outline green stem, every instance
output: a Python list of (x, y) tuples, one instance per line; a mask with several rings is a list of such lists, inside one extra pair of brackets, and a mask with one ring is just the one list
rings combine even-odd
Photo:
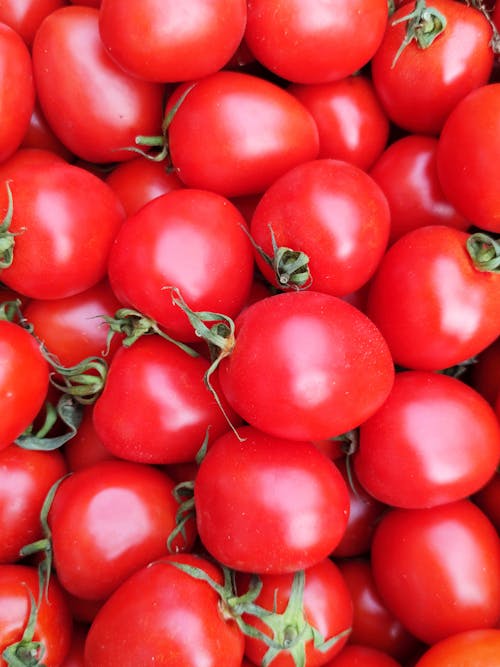
[(447, 23), (446, 17), (434, 7), (427, 7), (425, 0), (416, 0), (414, 10), (408, 14), (391, 22), (393, 26), (403, 22), (408, 22), (405, 36), (393, 60), (391, 68), (394, 67), (405, 48), (414, 40), (420, 49), (426, 49), (430, 47), (436, 38), (445, 30)]
[(500, 273), (500, 242), (487, 234), (482, 232), (472, 234), (468, 237), (466, 247), (476, 269), (483, 272)]

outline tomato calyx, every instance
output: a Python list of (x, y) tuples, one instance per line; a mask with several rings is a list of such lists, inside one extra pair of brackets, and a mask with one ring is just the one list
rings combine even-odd
[(13, 198), (10, 186), (9, 181), (5, 181), (5, 186), (7, 191), (8, 203), (7, 210), (3, 219), (0, 223), (0, 270), (8, 268), (12, 265), (14, 255), (15, 237), (24, 232), (24, 229), (18, 232), (10, 232), (10, 226), (12, 221), (13, 211)]
[(480, 231), (469, 236), (466, 244), (468, 252), (476, 269), (483, 272), (487, 272), (500, 273), (500, 242), (487, 234)]
[[(41, 661), (45, 652), (45, 647), (42, 642), (34, 641), (33, 638), (36, 626), (39, 605), (36, 601), (31, 591), (28, 590), (30, 602), (30, 611), (27, 623), (22, 636), (21, 640), (7, 647), (2, 654), (3, 659), (9, 667), (46, 667)], [(43, 591), (43, 587), (40, 583), (40, 590)]]
[[(45, 416), (44, 421), (40, 428), (35, 431), (33, 423), (15, 440), (15, 444), (24, 449), (43, 451), (51, 451), (59, 448), (75, 436), (82, 420), (83, 414), (83, 409), (81, 404), (68, 394), (62, 394), (55, 407), (51, 402), (45, 402)], [(68, 430), (60, 435), (51, 436), (50, 433), (53, 427), (60, 420)]]
[(414, 10), (408, 14), (393, 21), (392, 26), (408, 21), (408, 22), (405, 36), (393, 60), (391, 67), (394, 67), (405, 48), (414, 40), (420, 49), (426, 49), (431, 46), (435, 39), (445, 30), (447, 23), (446, 17), (434, 7), (427, 7), (425, 0), (416, 0)]

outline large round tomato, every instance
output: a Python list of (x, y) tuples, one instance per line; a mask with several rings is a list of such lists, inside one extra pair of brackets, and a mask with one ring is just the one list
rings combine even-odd
[(495, 667), (499, 664), (500, 646), (500, 629), (493, 628), (482, 630), (474, 630), (457, 634), (442, 640), (429, 648), (416, 663), (415, 667), (458, 667)]

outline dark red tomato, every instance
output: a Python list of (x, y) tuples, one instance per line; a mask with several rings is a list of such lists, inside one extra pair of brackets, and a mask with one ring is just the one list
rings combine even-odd
[[(73, 595), (85, 599), (104, 600), (135, 571), (167, 553), (167, 540), (175, 525), (175, 516), (179, 506), (172, 492), (175, 485), (165, 473), (152, 467), (124, 461), (102, 461), (72, 474), (61, 483), (56, 492), (49, 514), (54, 563), (61, 585)], [(194, 522), (186, 525), (186, 538), (179, 534), (172, 547), (178, 551), (191, 548), (194, 539)]]
[(385, 148), (388, 139), (389, 123), (387, 116), (378, 99), (370, 79), (362, 75), (354, 75), (333, 82), (314, 84), (292, 84), (287, 90), (298, 98), (311, 113), (318, 127), (320, 146), (318, 157), (345, 160), (365, 170), (369, 169)]
[(456, 106), (447, 121), (440, 136), (437, 151), (437, 165), (439, 178), (444, 192), (452, 204), (473, 224), (485, 230), (500, 232), (500, 213), (498, 205), (498, 192), (497, 188), (500, 177), (500, 162), (497, 158), (500, 150), (500, 83), (480, 87), (471, 93)]
[[(329, 648), (314, 645), (312, 638), (299, 640), (291, 650), (285, 649), (270, 662), (275, 667), (295, 667), (297, 663), (293, 656), (293, 649), (300, 643), (305, 647), (305, 664), (309, 667), (319, 667), (325, 664), (340, 651), (347, 641), (352, 622), (352, 603), (349, 590), (337, 566), (328, 558), (303, 571), (304, 585), (302, 597), (296, 598), (297, 581), (294, 573), (286, 574), (266, 574), (258, 576), (263, 586), (255, 602), (268, 611), (284, 614), (290, 601), (298, 606), (290, 613), (288, 621), (291, 628), (296, 622), (298, 631), (307, 623), (318, 631), (325, 643), (338, 636), (338, 640)], [(256, 665), (260, 665), (268, 648), (263, 641), (246, 635), (245, 640), (245, 654)], [(243, 616), (244, 621), (271, 637), (272, 633), (266, 625), (256, 617), (247, 614)], [(247, 592), (249, 585), (249, 575), (237, 575), (238, 595)], [(278, 633), (277, 640), (282, 640)]]
[(101, 0), (69, 0), (70, 4), (86, 6), (90, 7), (99, 8), (101, 3)]
[(374, 579), (380, 595), (388, 607), (413, 635), (425, 643), (431, 644), (462, 631), (493, 627), (500, 619), (500, 539), (491, 523), (478, 507), (468, 500), (461, 500), (454, 503), (419, 510), (395, 509), (386, 514), (379, 523), (373, 539), (371, 555)]
[(500, 534), (500, 470), (498, 470), (491, 478), (477, 493), (473, 495), (472, 499), (488, 517)]
[(477, 269), (466, 248), (469, 235), (465, 232), (442, 225), (436, 225), (419, 228), (407, 233), (389, 248), (370, 284), (367, 313), (384, 335), (396, 364), (412, 369), (425, 370), (440, 370), (456, 365), (478, 354), (496, 339), (500, 331), (500, 274)]
[[(295, 97), (277, 85), (263, 78), (238, 72), (220, 71), (195, 83), (178, 108), (169, 127), (168, 142), (171, 160), (181, 180), (189, 187), (205, 189), (232, 197), (263, 192), (280, 176), (298, 164), (316, 158), (319, 148), (318, 129), (310, 113)], [(175, 93), (170, 106), (180, 93)]]
[(362, 645), (381, 651), (402, 662), (406, 661), (416, 650), (420, 646), (420, 642), (409, 633), (394, 614), (387, 609), (378, 592), (374, 581), (369, 559), (355, 558), (338, 561), (338, 566), (349, 589), (353, 605), (353, 622), (352, 629), (349, 639), (349, 644)]
[(349, 512), (349, 497), (344, 480), (332, 461), (318, 450), (312, 443), (287, 440), (268, 435), (248, 426), (243, 426), (235, 433), (229, 432), (216, 440), (209, 449), (199, 468), (195, 483), (195, 503), (198, 532), (203, 544), (210, 554), (224, 565), (239, 571), (278, 574), (292, 572), (312, 566), (328, 556), (340, 540), (345, 530)]
[(247, 14), (246, 0), (183, 0), (182, 4), (175, 0), (101, 0), (99, 24), (101, 38), (109, 54), (119, 66), (132, 75), (145, 80), (161, 82), (174, 82), (198, 79), (220, 70), (230, 59), (236, 51), (244, 34)]
[(358, 645), (349, 644), (330, 662), (325, 665), (325, 667), (400, 667), (400, 663), (396, 662), (392, 657), (387, 654), (372, 648)]
[(385, 341), (371, 320), (351, 305), (334, 296), (311, 291), (285, 293), (263, 299), (246, 308), (236, 320), (236, 340), (232, 353), (221, 361), (219, 378), (225, 396), (232, 407), (248, 423), (266, 432), (280, 437), (301, 440), (320, 440), (337, 436), (357, 427), (380, 407), (389, 393), (394, 377), (393, 363)]
[(105, 601), (103, 600), (87, 600), (73, 596), (66, 592), (66, 595), (73, 619), (77, 623), (82, 623), (87, 626), (91, 624), (100, 609)]
[[(121, 302), (156, 320), (175, 339), (191, 342), (199, 339), (185, 314), (172, 303), (170, 294), (164, 287), (175, 286), (193, 310), (214, 311), (232, 317), (237, 315), (245, 303), (253, 280), (254, 263), (252, 246), (246, 232), (244, 219), (237, 209), (225, 198), (212, 192), (185, 188), (172, 191), (155, 199), (127, 219), (116, 239), (111, 252), (108, 272), (112, 288)], [(136, 234), (139, 227), (142, 234)]]
[[(35, 299), (55, 299), (67, 297), (83, 292), (101, 281), (106, 275), (108, 255), (113, 241), (124, 219), (124, 212), (120, 202), (110, 187), (88, 171), (62, 162), (48, 166), (41, 164), (23, 172), (18, 169), (10, 184), (13, 200), (13, 212), (12, 221), (8, 231), (14, 233), (14, 258), (11, 266), (2, 271), (1, 278), (6, 285), (19, 292)], [(2, 187), (0, 194), (3, 212), (7, 211), (7, 191)]]
[(454, 0), (432, 0), (428, 5), (422, 0), (411, 4), (407, 3), (395, 11), (389, 22), (382, 42), (371, 62), (372, 79), (377, 93), (390, 119), (398, 126), (410, 132), (438, 135), (447, 117), (461, 99), (474, 89), (487, 83), (492, 70), (494, 57), (490, 44), (492, 30), (486, 18), (477, 9)]
[(69, 652), (66, 656), (60, 667), (85, 667), (84, 658), (84, 651), (86, 638), (88, 630), (87, 626), (80, 624), (75, 624), (73, 628), (71, 644)]
[[(203, 443), (208, 427), (211, 440), (226, 431), (229, 427), (225, 417), (204, 382), (204, 376), (211, 363), (202, 356), (194, 358), (173, 344), (156, 335), (142, 337), (130, 347), (118, 349), (111, 362), (104, 389), (94, 405), (93, 420), (97, 435), (108, 450), (119, 458), (146, 463), (173, 463), (193, 461)], [(212, 377), (212, 384), (217, 394), (221, 394), (217, 377)], [(225, 403), (227, 413), (236, 424), (238, 419)]]
[(500, 337), (478, 355), (475, 361), (471, 366), (468, 377), (471, 384), (478, 392), (486, 398), (490, 404), (494, 405), (497, 398), (500, 394)]
[[(35, 567), (17, 564), (0, 565), (0, 655), (9, 647), (22, 639), (31, 608), (30, 603), (30, 592), (36, 601), (39, 599), (39, 586), (38, 573)], [(37, 658), (42, 658), (43, 664), (52, 667), (61, 665), (70, 648), (72, 628), (72, 620), (64, 594), (53, 574), (48, 585), (48, 595), (41, 594), (33, 641), (40, 642), (42, 655), (38, 654)], [(0, 658), (0, 667), (7, 667), (7, 662)], [(9, 665), (15, 664), (9, 661)]]
[(132, 667), (155, 663), (170, 667), (241, 667), (244, 648), (244, 638), (234, 621), (226, 620), (221, 612), (218, 594), (209, 585), (179, 570), (171, 562), (178, 562), (202, 569), (218, 583), (223, 583), (220, 571), (214, 564), (194, 555), (181, 554), (162, 559), (132, 575), (106, 602), (90, 627), (85, 648), (85, 667), (91, 667), (118, 664), (122, 667)]
[(500, 653), (500, 630), (495, 628), (481, 630), (475, 630), (456, 634), (437, 643), (430, 647), (416, 663), (416, 667), (457, 667), (493, 667), (498, 664), (498, 660)]
[(0, 6), (0, 21), (8, 25), (12, 28), (21, 36), (29, 47), (32, 43), (33, 39), (36, 32), (43, 19), (51, 13), (66, 4), (65, 0), (4, 0)]
[(404, 137), (394, 142), (383, 152), (370, 170), (370, 174), (382, 189), (389, 204), (391, 216), (390, 239), (391, 244), (404, 234), (416, 228), (431, 225), (445, 225), (466, 231), (470, 224), (452, 205), (445, 197), (438, 178), (436, 162), (436, 155), (438, 140), (434, 137), (414, 134)]
[(410, 508), (425, 508), (465, 498), (480, 489), (493, 475), (500, 460), (500, 426), (492, 408), (481, 395), (458, 379), (436, 373), (421, 371), (397, 372), (391, 393), (382, 407), (370, 418), (361, 425), (359, 448), (354, 457), (354, 466), (359, 482), (372, 496), (389, 505)]
[(163, 162), (155, 162), (140, 157), (129, 161), (120, 163), (106, 176), (106, 182), (116, 193), (123, 205), (127, 216), (133, 215), (145, 204), (159, 196), (176, 189), (182, 188), (182, 183), (174, 172), (168, 172)]
[(0, 563), (13, 563), (20, 558), (19, 552), (22, 547), (43, 537), (40, 521), (40, 512), (47, 493), (54, 483), (67, 472), (67, 467), (60, 451), (35, 451), (23, 449), (13, 444), (0, 452), (0, 530), (2, 537), (0, 545)]
[(35, 91), (31, 58), (29, 50), (22, 38), (15, 30), (5, 23), (0, 23), (0, 106), (2, 110), (2, 122), (0, 126), (0, 163), (8, 158), (18, 149), (29, 126), (35, 100)]
[(76, 471), (87, 467), (100, 461), (115, 458), (111, 452), (105, 447), (96, 432), (93, 422), (93, 405), (87, 405), (83, 407), (83, 414), (81, 422), (76, 433), (73, 438), (66, 443), (63, 451), (66, 462), (70, 471)]
[(37, 100), (34, 106), (29, 125), (21, 143), (20, 148), (32, 148), (50, 151), (64, 159), (66, 161), (70, 162), (73, 158), (72, 154), (55, 135), (44, 116)]
[[(277, 269), (256, 250), (255, 254), (258, 267), (269, 282), (280, 289), (294, 289), (311, 286), (315, 291), (338, 296), (349, 294), (364, 285), (374, 273), (386, 249), (390, 224), (389, 208), (385, 196), (377, 184), (361, 169), (344, 161), (322, 159), (302, 163), (282, 176), (265, 192), (257, 205), (251, 221), (250, 231), (255, 243), (270, 258), (276, 257), (273, 247), (273, 235), (276, 246), (294, 251), (291, 257), (285, 255)], [(307, 266), (310, 276), (297, 283), (295, 272), (287, 270), (290, 263), (295, 267), (297, 250), (305, 253), (308, 259)], [(304, 269), (302, 265), (297, 272), (301, 276)]]
[(0, 402), (2, 406), (2, 418), (0, 422), (0, 450), (7, 447), (28, 428), (37, 415), (42, 406), (47, 394), (49, 382), (49, 369), (47, 363), (41, 354), (38, 345), (33, 336), (20, 326), (8, 321), (0, 320)]
[(265, 0), (248, 0), (248, 16), (245, 38), (252, 53), (267, 68), (287, 80), (302, 83), (321, 83), (340, 79), (352, 74), (366, 64), (372, 58), (382, 39), (387, 21), (388, 10), (386, 0), (353, 0), (348, 3), (336, 0), (325, 3), (317, 0), (283, 0), (276, 5)]
[(45, 117), (56, 135), (70, 151), (80, 158), (93, 162), (115, 162), (133, 158), (135, 153), (119, 149), (135, 145), (135, 136), (158, 134), (161, 126), (163, 86), (142, 81), (127, 74), (110, 59), (100, 39), (98, 27), (99, 11), (90, 7), (68, 6), (52, 12), (42, 23), (33, 42), (33, 65), (38, 98)]

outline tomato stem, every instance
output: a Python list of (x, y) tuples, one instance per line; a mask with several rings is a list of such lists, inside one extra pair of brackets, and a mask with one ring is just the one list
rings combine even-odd
[(483, 272), (487, 272), (500, 273), (500, 242), (487, 234), (482, 232), (478, 232), (469, 236), (467, 240), (467, 250), (471, 258), (476, 269)]
[[(46, 402), (46, 416), (43, 425), (36, 433), (33, 433), (33, 424), (20, 436), (15, 441), (16, 445), (24, 449), (43, 451), (51, 451), (59, 448), (75, 436), (82, 420), (83, 412), (81, 403), (77, 402), (75, 398), (68, 394), (63, 394), (59, 399), (55, 408), (51, 403)], [(59, 418), (68, 429), (65, 433), (55, 436), (49, 436), (50, 431)]]
[(393, 21), (392, 26), (408, 21), (408, 23), (405, 36), (393, 60), (391, 67), (394, 67), (405, 48), (414, 40), (420, 49), (426, 49), (431, 46), (435, 39), (445, 30), (447, 23), (446, 17), (434, 7), (427, 7), (425, 0), (416, 0), (414, 10), (408, 14)]

